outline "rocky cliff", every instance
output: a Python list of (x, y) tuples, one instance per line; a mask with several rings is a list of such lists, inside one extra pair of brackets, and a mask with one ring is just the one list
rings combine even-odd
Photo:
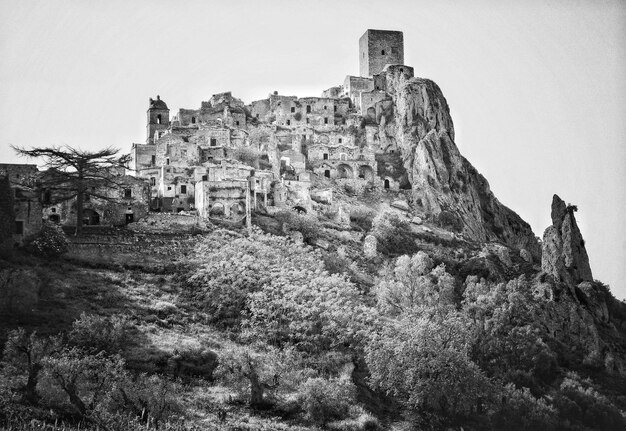
[(379, 121), (379, 135), (394, 140), (402, 155), (415, 202), (427, 213), (435, 217), (445, 211), (456, 216), (462, 224), (462, 233), (471, 239), (482, 242), (489, 241), (501, 241), (512, 248), (525, 249), (538, 259), (541, 252), (538, 242), (529, 225), (514, 212), (499, 202), (490, 189), (488, 182), (460, 153), (454, 141), (454, 128), (447, 102), (438, 86), (430, 80), (418, 78), (406, 79), (400, 75), (397, 79), (388, 79), (387, 90), (392, 98), (392, 103), (380, 102), (376, 108)]
[(545, 272), (554, 276), (556, 280), (560, 280), (572, 285), (585, 281), (593, 281), (593, 278), (584, 241), (574, 216), (575, 207), (566, 205), (558, 196), (554, 194), (551, 209), (552, 225), (545, 230), (543, 240), (542, 269)]

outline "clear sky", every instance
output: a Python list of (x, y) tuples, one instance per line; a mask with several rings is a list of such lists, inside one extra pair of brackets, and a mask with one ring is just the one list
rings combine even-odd
[(615, 296), (626, 299), (626, 195), (626, 2), (601, 0), (517, 1), (490, 0), (474, 1), (235, 1), (127, 0), (118, 1), (0, 0), (0, 162), (23, 162), (10, 152), (9, 145), (36, 146), (64, 144), (95, 150), (109, 145), (128, 151), (132, 142), (144, 142), (147, 99), (160, 94), (173, 112), (182, 107), (197, 108), (214, 93), (229, 91), (246, 102), (266, 97), (271, 91), (302, 96), (315, 96), (328, 87), (342, 83), (346, 74), (358, 74), (358, 39), (367, 28), (402, 30), (405, 42), (405, 62), (414, 67), (417, 76), (433, 79), (441, 88), (451, 108), (459, 149), (487, 179), (499, 200), (520, 214), (540, 237), (549, 224), (552, 193), (579, 207), (577, 218), (586, 241), (594, 277), (610, 285)]

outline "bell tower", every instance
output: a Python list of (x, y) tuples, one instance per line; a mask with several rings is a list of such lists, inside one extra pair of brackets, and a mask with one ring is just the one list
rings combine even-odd
[(147, 111), (147, 137), (146, 144), (153, 144), (156, 132), (168, 129), (170, 124), (169, 114), (169, 110), (165, 102), (161, 100), (159, 95), (157, 95), (156, 100), (151, 98), (149, 100), (149, 107)]

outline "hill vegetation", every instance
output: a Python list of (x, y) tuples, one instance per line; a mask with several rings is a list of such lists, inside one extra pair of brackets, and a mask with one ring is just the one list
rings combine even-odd
[[(519, 263), (505, 269), (495, 256), (470, 243), (446, 243), (414, 233), (409, 225), (392, 217), (378, 217), (367, 222), (368, 214), (355, 212), (352, 229), (369, 230), (380, 239), (382, 253), (368, 259), (354, 242), (318, 222), (314, 237), (326, 239), (328, 247), (315, 247), (254, 228), (251, 233), (234, 228), (214, 228), (210, 233), (188, 237), (189, 247), (175, 249), (158, 264), (141, 265), (141, 256), (125, 265), (91, 259), (43, 258), (19, 252), (3, 257), (2, 289), (9, 294), (11, 277), (32, 281), (21, 288), (35, 290), (31, 308), (14, 307), (2, 315), (2, 358), (0, 386), (0, 423), (9, 429), (36, 429), (42, 423), (59, 425), (58, 429), (166, 429), (252, 430), (311, 429), (360, 430), (393, 429), (499, 429), (612, 430), (626, 427), (626, 382), (588, 354), (587, 339), (555, 331), (563, 304), (570, 303), (571, 293), (552, 278)], [(620, 322), (626, 314), (604, 285), (597, 284), (609, 305), (611, 322)], [(625, 339), (606, 324), (600, 335), (621, 349)], [(308, 215), (278, 216), (276, 222), (300, 226), (294, 218)], [(558, 301), (550, 292), (560, 292)]]

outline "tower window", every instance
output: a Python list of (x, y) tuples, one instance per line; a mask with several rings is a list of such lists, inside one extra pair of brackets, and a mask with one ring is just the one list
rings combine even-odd
[(194, 117), (191, 118), (191, 123), (194, 124), (196, 123), (196, 118)]
[(161, 114), (158, 114), (157, 117), (157, 124), (161, 124), (162, 123), (162, 119)]
[(385, 55), (385, 50), (382, 50), (381, 53), (381, 55)]

